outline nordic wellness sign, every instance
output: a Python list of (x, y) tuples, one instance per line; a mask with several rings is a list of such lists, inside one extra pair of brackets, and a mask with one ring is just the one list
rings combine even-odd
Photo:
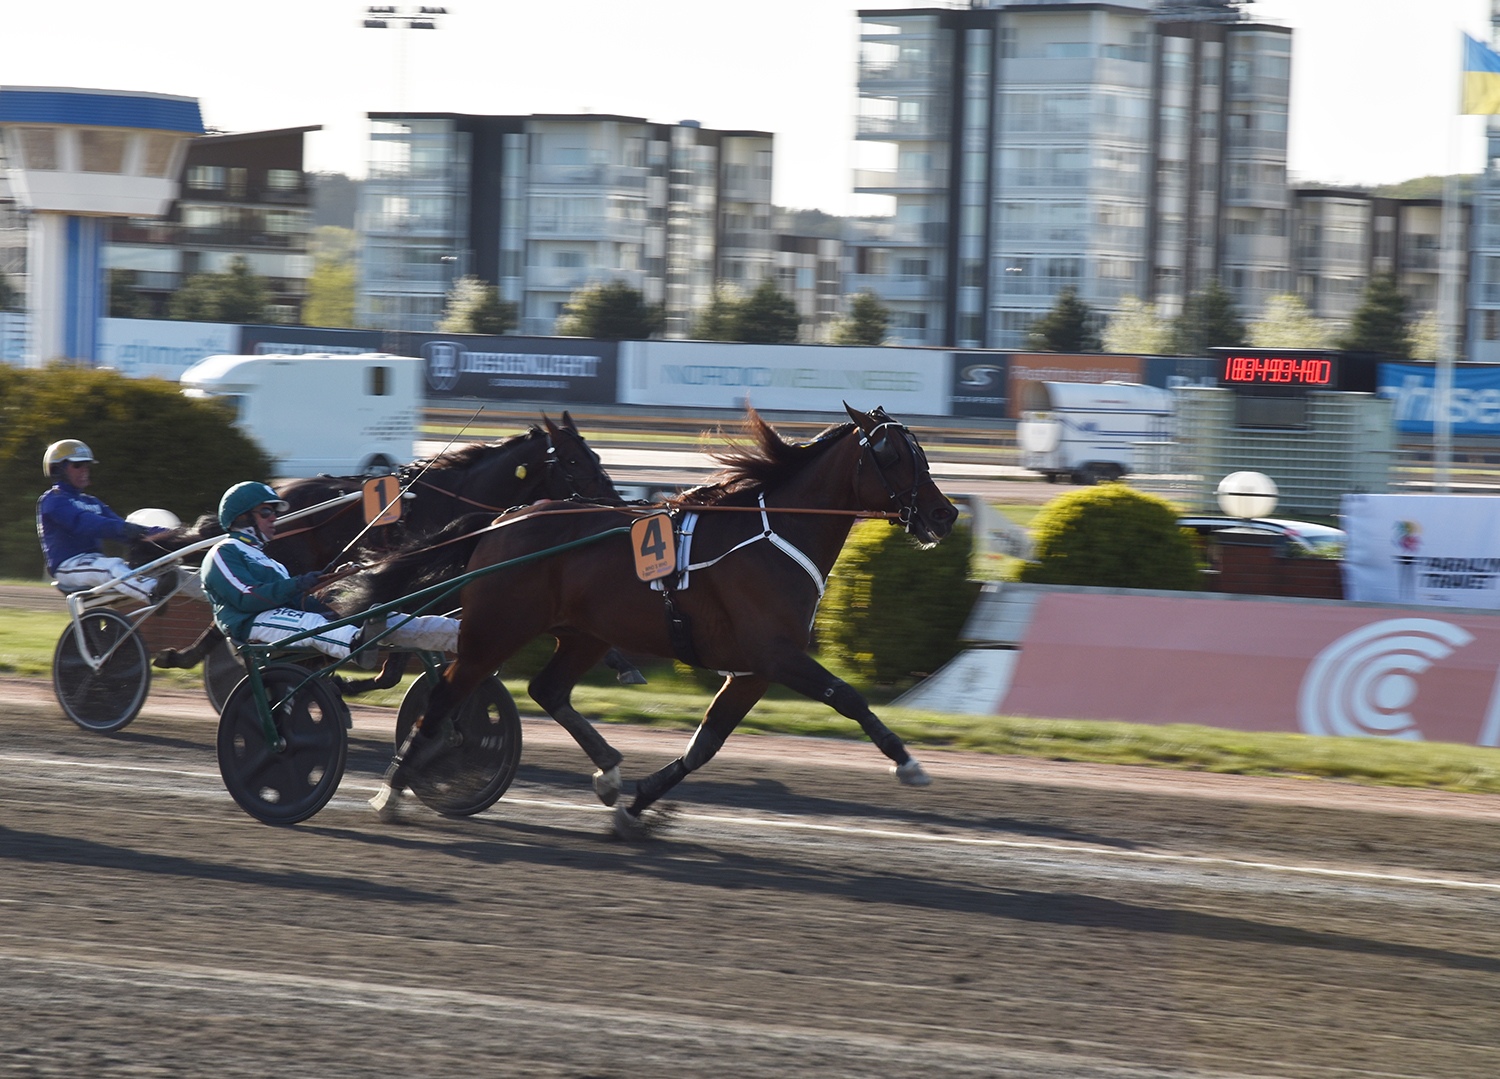
[(760, 345), (665, 341), (622, 343), (620, 403), (730, 409), (753, 407), (770, 410), (840, 412), (844, 401), (866, 410), (880, 404), (901, 415), (947, 415), (950, 411), (948, 396), (951, 353), (936, 350), (798, 345)]
[[(1500, 436), (1500, 365), (1464, 365), (1455, 367), (1449, 411), (1452, 432), (1457, 435)], [(1379, 365), (1378, 394), (1395, 400), (1394, 417), (1399, 432), (1430, 434), (1434, 431), (1435, 403), (1435, 368), (1431, 365), (1383, 363)]]

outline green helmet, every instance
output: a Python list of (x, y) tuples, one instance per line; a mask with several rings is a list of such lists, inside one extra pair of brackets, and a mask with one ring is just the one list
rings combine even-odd
[(267, 484), (253, 481), (246, 481), (234, 485), (225, 492), (220, 501), (218, 511), (218, 521), (226, 532), (231, 529), (234, 521), (240, 516), (263, 504), (270, 503), (281, 513), (289, 510), (289, 504), (284, 500)]

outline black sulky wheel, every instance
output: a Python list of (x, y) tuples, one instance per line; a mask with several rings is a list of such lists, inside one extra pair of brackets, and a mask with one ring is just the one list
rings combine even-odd
[[(245, 811), (265, 824), (292, 825), (313, 816), (330, 800), (342, 779), (347, 753), (346, 711), (336, 692), (322, 679), (308, 679), (308, 669), (292, 664), (272, 664), (261, 674), (276, 727), (287, 745), (277, 753), (266, 742), (251, 683), (246, 678), (231, 692), (220, 717), (217, 744), (220, 771), (228, 792)], [(286, 696), (301, 683), (289, 701)]]
[(227, 639), (223, 639), (208, 652), (203, 661), (203, 677), (205, 693), (215, 712), (221, 714), (231, 693), (246, 676), (246, 671), (242, 661), (234, 651)]
[(81, 728), (99, 733), (121, 730), (137, 716), (148, 694), (152, 674), (146, 647), (128, 619), (113, 611), (98, 608), (79, 617), (77, 625), (84, 638), (87, 652), (96, 658), (109, 652), (109, 658), (95, 671), (86, 663), (73, 623), (65, 629), (55, 649), (53, 665), (54, 691), (67, 716)]
[[(480, 684), (460, 708), (456, 721), (463, 743), (426, 765), (410, 782), (410, 789), (425, 805), (444, 816), (473, 816), (491, 806), (506, 792), (518, 769), (521, 750), (521, 727), (515, 704), (499, 678), (492, 675)], [(395, 740), (398, 753), (417, 720), (423, 715), (431, 688), (429, 680), (421, 677), (410, 686), (398, 712)]]

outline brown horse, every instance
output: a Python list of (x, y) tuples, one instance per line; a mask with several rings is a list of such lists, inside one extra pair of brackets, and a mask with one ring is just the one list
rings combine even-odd
[[(400, 523), (366, 530), (357, 500), (293, 523), (265, 549), (294, 576), (324, 568), (347, 553), (378, 557), (408, 540), (420, 541), (452, 521), (480, 509), (492, 514), (543, 499), (581, 499), (619, 504), (621, 498), (597, 456), (565, 410), (559, 425), (543, 414), (543, 425), (498, 442), (467, 444), (437, 456), (402, 466), (397, 475), (408, 494)], [(366, 478), (321, 476), (290, 481), (275, 488), (294, 512), (360, 490)], [(194, 525), (153, 541), (139, 541), (131, 552), (134, 565), (223, 532), (214, 518), (208, 515)], [(187, 650), (165, 649), (154, 658), (155, 666), (192, 668), (223, 638), (212, 623)], [(406, 667), (403, 655), (374, 681), (345, 683), (345, 692), (359, 692), (396, 683)], [(606, 660), (629, 685), (644, 681), (626, 661), (614, 653)]]
[[(751, 442), (716, 455), (726, 468), (716, 483), (689, 491), (674, 501), (679, 529), (692, 535), (689, 553), (663, 591), (638, 579), (630, 536), (621, 534), (474, 578), (464, 588), (458, 658), (435, 688), (425, 714), (396, 758), (372, 806), (390, 820), (409, 777), (455, 743), (451, 714), (475, 687), (536, 634), (548, 633), (559, 641), (553, 657), (527, 688), (535, 701), (572, 734), (596, 765), (594, 788), (607, 806), (617, 801), (621, 755), (571, 706), (571, 689), (610, 646), (689, 662), (727, 675), (684, 755), (636, 784), (634, 802), (616, 808), (615, 827), (625, 836), (641, 834), (641, 813), (711, 758), (772, 682), (782, 684), (853, 719), (891, 761), (898, 779), (914, 786), (930, 782), (897, 735), (880, 722), (861, 695), (807, 655), (813, 619), (825, 582), (857, 515), (890, 515), (923, 545), (933, 545), (950, 531), (958, 514), (930, 477), (925, 455), (909, 430), (879, 409), (866, 414), (845, 405), (852, 422), (830, 428), (808, 444), (788, 444), (752, 410), (747, 421)], [(552, 502), (510, 514), (470, 543), (394, 558), (367, 576), (365, 601), (393, 600), (420, 580), (450, 578), (467, 549), (472, 571), (619, 529), (636, 511), (576, 512), (576, 508)]]

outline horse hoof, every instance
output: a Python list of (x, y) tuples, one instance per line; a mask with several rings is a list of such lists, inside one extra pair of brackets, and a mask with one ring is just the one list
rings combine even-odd
[(617, 681), (623, 685), (643, 685), (647, 684), (648, 679), (637, 669), (633, 667), (617, 672)]
[(671, 824), (677, 811), (676, 803), (659, 803), (636, 815), (623, 805), (616, 806), (613, 816), (613, 822), (616, 833), (622, 838), (632, 841), (642, 841), (654, 838)]
[(932, 780), (916, 759), (912, 758), (901, 764), (892, 766), (891, 771), (903, 785), (922, 787), (930, 785)]
[(650, 830), (647, 824), (639, 817), (633, 814), (623, 804), (615, 807), (613, 818), (613, 824), (616, 834), (625, 840), (638, 841), (649, 838)]
[(607, 770), (595, 770), (592, 779), (593, 787), (599, 800), (606, 806), (614, 806), (617, 800), (621, 789), (622, 781), (619, 767), (616, 765)]
[(168, 648), (155, 654), (151, 664), (158, 669), (172, 669), (188, 666), (182, 662), (181, 654), (178, 650)]
[(401, 798), (401, 793), (383, 782), (376, 795), (369, 800), (370, 805), (383, 823), (389, 824), (396, 823), (399, 818), (399, 805)]

